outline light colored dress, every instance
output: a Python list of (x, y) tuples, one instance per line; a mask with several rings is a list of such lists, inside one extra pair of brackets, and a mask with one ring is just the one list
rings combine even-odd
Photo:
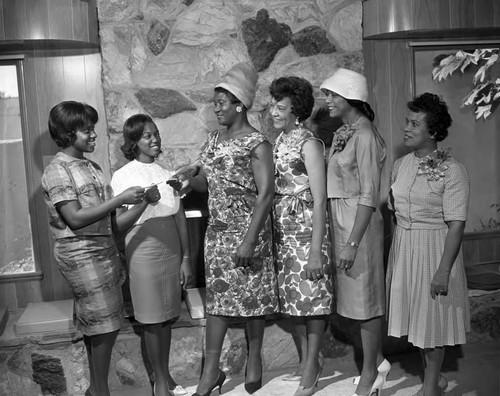
[(308, 262), (308, 258), (312, 235), (313, 219), (313, 199), (310, 188), (309, 179), (302, 155), (303, 145), (310, 140), (316, 140), (323, 144), (319, 139), (315, 138), (311, 131), (300, 127), (287, 133), (281, 133), (274, 143), (274, 157), (276, 174), (275, 181), (274, 217), (275, 241), (275, 251), (277, 263), (279, 295), (281, 312), (291, 315), (300, 316), (329, 315), (332, 311), (332, 279), (326, 267), (330, 267), (330, 245), (327, 225), (325, 232), (322, 248), (322, 252), (325, 274), (323, 278), (312, 281), (306, 278), (306, 273), (304, 267)]
[(208, 314), (238, 317), (247, 317), (271, 314), (278, 311), (278, 304), (276, 278), (272, 252), (272, 233), (270, 217), (267, 218), (258, 238), (254, 253), (252, 265), (246, 268), (236, 267), (235, 262), (236, 250), (242, 242), (252, 218), (257, 193), (252, 168), (252, 152), (258, 146), (267, 142), (265, 136), (258, 132), (239, 138), (217, 142), (220, 131), (211, 132), (200, 156), (200, 162), (207, 178), (209, 195), (208, 204), (210, 216), (205, 238), (206, 310)]
[(328, 164), (327, 179), (327, 190), (330, 213), (330, 226), (332, 230), (335, 256), (339, 255), (349, 239), (354, 223), (357, 209), (359, 204), (375, 208), (370, 221), (361, 241), (354, 241), (360, 243), (352, 269), (346, 271), (336, 268), (336, 282), (334, 286), (337, 314), (352, 319), (365, 320), (385, 314), (384, 266), (383, 259), (383, 221), (379, 208), (379, 199), (380, 179), (385, 156), (385, 143), (368, 118), (362, 117), (352, 125), (345, 125), (335, 132)]
[(437, 180), (428, 180), (428, 175), (424, 174), (417, 175), (420, 159), (411, 153), (395, 161), (391, 178), (391, 190), (397, 225), (395, 229), (389, 257), (387, 279), (388, 307), (388, 334), (397, 337), (408, 335), (408, 341), (420, 348), (433, 348), (438, 346), (462, 344), (466, 341), (466, 332), (470, 331), (468, 297), (462, 251), (458, 255), (451, 271), (448, 296), (438, 295), (434, 301), (430, 293), (430, 286), (434, 275), (439, 266), (443, 251), (448, 228), (445, 221), (466, 221), (469, 196), (469, 179), (465, 168), (451, 157), (444, 162), (447, 168)]
[(78, 201), (82, 208), (99, 205), (112, 197), (111, 189), (98, 165), (91, 160), (75, 158), (59, 151), (45, 169), (42, 178), (43, 196), (48, 207), (50, 228), (55, 239), (54, 253), (59, 271), (69, 284), (74, 298), (77, 326), (85, 336), (91, 336), (108, 333), (120, 329), (123, 316), (123, 300), (121, 286), (126, 277), (112, 233), (111, 220), (109, 215), (87, 226), (72, 230), (56, 209), (56, 204), (67, 201)]
[[(179, 316), (181, 309), (181, 295), (180, 270), (182, 251), (176, 223), (173, 215), (178, 212), (180, 205), (180, 199), (166, 182), (174, 174), (154, 162), (149, 164), (133, 160), (115, 172), (112, 178), (111, 185), (115, 194), (119, 194), (128, 188), (134, 186), (141, 186), (145, 187), (158, 183), (158, 187), (161, 197), (157, 204), (148, 205), (140, 217), (127, 232), (125, 238), (125, 252), (129, 273), (131, 295), (135, 319), (141, 323), (150, 324), (161, 323)], [(134, 205), (126, 205), (130, 208)]]

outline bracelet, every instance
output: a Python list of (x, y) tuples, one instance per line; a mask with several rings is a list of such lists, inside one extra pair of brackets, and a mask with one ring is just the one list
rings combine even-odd
[(183, 256), (183, 260), (186, 259), (191, 259), (191, 257), (189, 256)]
[(360, 244), (356, 242), (348, 240), (346, 244), (352, 247), (354, 247), (359, 248)]

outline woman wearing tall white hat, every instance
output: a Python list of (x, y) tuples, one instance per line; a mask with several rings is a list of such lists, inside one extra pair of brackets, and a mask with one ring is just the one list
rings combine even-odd
[(354, 383), (358, 385), (354, 395), (365, 395), (380, 394), (391, 365), (383, 357), (381, 349), (381, 336), (383, 317), (385, 313), (384, 270), (383, 259), (383, 222), (379, 207), (379, 195), (381, 174), (386, 154), (384, 141), (372, 123), (375, 115), (367, 102), (368, 92), (366, 79), (362, 74), (346, 69), (340, 68), (319, 87), (325, 95), (331, 117), (339, 117), (344, 125), (334, 133), (328, 164), (327, 177), (327, 191), (336, 267), (336, 283), (334, 289), (336, 294), (337, 314), (356, 321), (360, 326), (361, 339), (363, 351), (363, 363), (361, 375)]

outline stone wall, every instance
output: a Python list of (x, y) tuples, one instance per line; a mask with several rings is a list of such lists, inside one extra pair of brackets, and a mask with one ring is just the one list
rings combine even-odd
[(238, 62), (251, 61), (259, 72), (259, 87), (250, 118), (252, 125), (273, 137), (274, 133), (266, 111), (269, 99), (268, 88), (273, 79), (285, 75), (297, 75), (307, 79), (314, 85), (319, 103), (322, 95), (317, 88), (337, 67), (344, 66), (362, 72), (362, 5), (360, 0), (98, 0), (98, 12), (103, 63), (103, 79), (106, 113), (109, 129), (111, 170), (116, 170), (126, 162), (119, 149), (123, 123), (130, 116), (137, 113), (147, 113), (153, 117), (161, 133), (163, 153), (157, 161), (171, 170), (195, 160), (208, 132), (217, 128), (212, 102), (213, 86), (228, 69)]

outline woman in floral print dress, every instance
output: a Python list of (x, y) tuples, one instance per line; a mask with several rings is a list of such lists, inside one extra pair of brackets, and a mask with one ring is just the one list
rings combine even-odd
[(281, 312), (289, 315), (294, 327), (294, 331), (303, 341), (299, 343), (301, 362), (296, 374), (300, 374), (300, 384), (294, 395), (313, 395), (322, 368), (319, 359), (321, 340), (326, 327), (326, 316), (332, 312), (332, 282), (330, 276), (329, 245), (326, 220), (326, 175), (323, 143), (314, 136), (312, 132), (302, 127), (302, 122), (310, 116), (314, 103), (312, 84), (301, 78), (292, 76), (275, 79), (270, 86), (271, 99), (271, 114), (275, 128), (282, 131), (274, 143), (275, 177), (276, 193), (274, 203), (275, 237), (275, 246), (278, 274), (278, 282)]
[(246, 318), (249, 347), (245, 383), (247, 393), (253, 393), (262, 386), (262, 361), (261, 352), (266, 315), (278, 312), (278, 303), (275, 272), (272, 253), (272, 235), (270, 215), (274, 192), (274, 177), (271, 145), (264, 135), (250, 125), (247, 116), (247, 110), (251, 108), (255, 94), (258, 75), (250, 64), (242, 63), (234, 66), (215, 87), (214, 101), (215, 111), (219, 124), (227, 128), (210, 133), (199, 159), (200, 174), (185, 181), (183, 175), (178, 175), (182, 184), (176, 188), (188, 186), (198, 191), (208, 191), (210, 217), (205, 239), (206, 313), (207, 313), (205, 362), (196, 395), (207, 395), (216, 387), (221, 387), (226, 376), (219, 368), (220, 353), (230, 317)]

